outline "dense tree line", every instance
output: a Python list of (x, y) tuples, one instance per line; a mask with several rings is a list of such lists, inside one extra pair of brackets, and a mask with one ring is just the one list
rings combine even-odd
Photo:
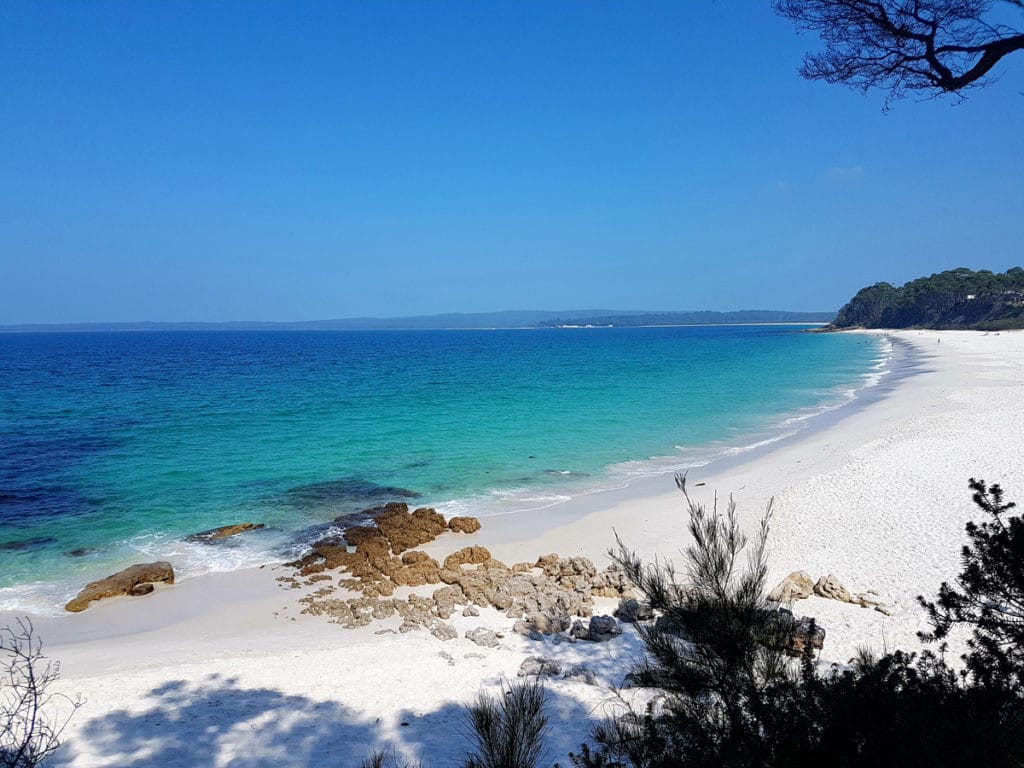
[(1016, 266), (1004, 273), (960, 268), (913, 280), (898, 288), (889, 283), (883, 282), (861, 289), (838, 313), (832, 327), (968, 329), (995, 330), (1024, 327), (1024, 269)]

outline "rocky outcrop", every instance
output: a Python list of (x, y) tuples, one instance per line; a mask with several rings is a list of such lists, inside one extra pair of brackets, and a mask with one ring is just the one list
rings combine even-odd
[[(301, 588), (300, 578), (317, 590), (301, 598), (305, 613), (324, 616), (345, 627), (363, 626), (368, 621), (369, 607), (378, 602), (401, 615), (404, 632), (431, 628), (461, 611), (463, 616), (479, 615), (478, 606), (495, 608), (516, 621), (517, 630), (532, 637), (563, 632), (570, 628), (573, 617), (589, 618), (593, 612), (593, 599), (597, 594), (617, 598), (632, 596), (632, 589), (623, 572), (614, 567), (599, 572), (588, 558), (579, 557), (563, 558), (554, 553), (540, 557), (535, 565), (520, 562), (511, 567), (493, 557), (489, 550), (481, 546), (464, 547), (448, 555), (441, 564), (424, 552), (407, 548), (412, 542), (436, 535), (444, 526), (444, 518), (427, 507), (409, 513), (406, 504), (392, 503), (380, 510), (373, 525), (356, 525), (345, 530), (344, 539), (326, 538), (314, 544), (305, 556), (288, 564), (298, 569), (297, 579), (282, 579), (292, 588)], [(362, 593), (362, 598), (339, 599), (332, 587), (320, 584), (327, 570), (340, 569), (345, 575), (337, 580), (337, 587)], [(430, 597), (414, 594), (404, 600), (393, 598), (395, 588), (439, 585)], [(476, 526), (456, 522), (454, 529), (467, 530)]]
[(833, 573), (820, 577), (816, 583), (802, 570), (790, 574), (777, 585), (768, 595), (768, 600), (780, 604), (790, 604), (813, 594), (826, 599), (831, 599), (870, 608), (889, 616), (892, 612), (879, 598), (877, 594), (870, 590), (865, 593), (852, 594), (838, 579)]
[(261, 529), (265, 528), (265, 524), (261, 523), (244, 522), (236, 524), (228, 525), (204, 531), (187, 536), (185, 540), (191, 542), (213, 542), (236, 536), (242, 533)]
[(68, 612), (79, 612), (85, 610), (91, 602), (112, 597), (126, 595), (137, 596), (147, 594), (153, 591), (153, 583), (174, 584), (174, 573), (170, 562), (160, 562), (133, 565), (117, 573), (86, 585), (65, 607)]
[(795, 571), (786, 576), (769, 594), (767, 600), (778, 603), (787, 604), (810, 596), (814, 590), (814, 583), (810, 576), (802, 571)]
[(477, 532), (481, 529), (481, 525), (477, 518), (466, 516), (461, 517), (457, 516), (449, 519), (448, 523), (448, 527), (452, 532), (469, 534)]
[(444, 517), (431, 508), (420, 508), (409, 514), (406, 504), (387, 505), (394, 508), (387, 509), (376, 517), (375, 524), (390, 543), (393, 553), (397, 555), (407, 550), (431, 541), (446, 529), (447, 525)]

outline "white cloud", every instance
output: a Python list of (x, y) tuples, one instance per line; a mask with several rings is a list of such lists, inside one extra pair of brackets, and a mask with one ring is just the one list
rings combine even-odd
[(851, 181), (858, 181), (864, 177), (864, 171), (861, 165), (855, 165), (846, 167), (834, 166), (830, 169), (829, 174), (832, 179), (836, 181), (846, 182)]

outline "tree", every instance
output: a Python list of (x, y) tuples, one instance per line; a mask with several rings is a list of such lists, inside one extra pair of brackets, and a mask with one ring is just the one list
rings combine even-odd
[(900, 768), (910, 765), (961, 767), (1020, 768), (1024, 747), (1024, 692), (1020, 683), (1024, 626), (1024, 520), (1006, 515), (1011, 508), (997, 487), (972, 480), (976, 502), (994, 521), (967, 526), (972, 543), (966, 550), (957, 589), (942, 585), (938, 605), (929, 608), (937, 638), (958, 622), (974, 628), (969, 665), (983, 673), (962, 674), (948, 665), (943, 654), (895, 652), (876, 659), (866, 651), (844, 666), (816, 664), (810, 643), (804, 642), (799, 666), (777, 653), (798, 626), (788, 612), (770, 610), (764, 596), (767, 517), (748, 551), (731, 504), (724, 513), (688, 502), (694, 544), (685, 551), (687, 582), (678, 583), (669, 563), (645, 564), (621, 544), (612, 554), (639, 590), (663, 613), (658, 622), (637, 626), (649, 656), (632, 674), (636, 683), (662, 691), (642, 713), (630, 709), (593, 729), (592, 741), (570, 757), (575, 768), (801, 768), (807, 766)]
[[(963, 97), (965, 90), (989, 84), (994, 67), (1005, 56), (1024, 49), (1024, 33), (992, 19), (992, 0), (772, 0), (778, 14), (794, 22), (798, 30), (818, 33), (825, 44), (824, 50), (806, 54), (800, 72), (807, 79), (843, 84), (862, 92), (875, 88), (888, 89), (886, 105), (910, 92), (931, 96), (954, 94)], [(1024, 0), (1001, 0), (1023, 10)]]
[[(769, 716), (775, 687), (794, 678), (787, 658), (799, 629), (790, 611), (776, 610), (767, 600), (767, 541), (771, 511), (770, 503), (752, 542), (742, 533), (732, 499), (722, 512), (716, 502), (710, 509), (690, 499), (683, 474), (675, 480), (686, 501), (692, 543), (685, 551), (685, 579), (681, 581), (670, 561), (647, 564), (619, 540), (617, 549), (608, 553), (661, 616), (657, 622), (636, 625), (648, 655), (630, 673), (635, 684), (665, 692), (664, 706), (641, 713), (630, 712), (597, 728), (594, 735), (598, 750), (583, 749), (572, 760), (582, 768), (628, 764), (645, 768), (666, 768), (680, 764), (683, 755), (688, 766), (744, 766), (760, 764), (764, 755), (763, 721)], [(809, 660), (811, 651), (809, 640), (803, 646)]]
[[(35, 635), (30, 621), (19, 619), (14, 626), (0, 628), (0, 768), (34, 768), (59, 748), (62, 734), (72, 716), (83, 703), (80, 699), (53, 692), (50, 688), (60, 675), (58, 663), (47, 660), (42, 654), (42, 644)], [(63, 713), (54, 711), (62, 702), (64, 706)]]
[(1024, 694), (1024, 518), (1006, 515), (1016, 504), (1005, 501), (1000, 485), (987, 486), (984, 481), (972, 478), (969, 483), (975, 504), (990, 517), (981, 523), (969, 522), (966, 529), (969, 542), (962, 550), (963, 569), (954, 587), (943, 581), (936, 603), (918, 598), (928, 615), (934, 631), (921, 635), (925, 641), (942, 640), (956, 625), (973, 629), (968, 643), (969, 651), (963, 657), (969, 671), (978, 683), (987, 686), (1004, 686)]

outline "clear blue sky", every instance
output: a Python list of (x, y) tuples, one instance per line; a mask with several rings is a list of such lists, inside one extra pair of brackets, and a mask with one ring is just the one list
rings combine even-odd
[(864, 97), (840, 87), (802, 81), (795, 73), (803, 51), (817, 42), (772, 15), (767, 2), (435, 2), (51, 3), (0, 2), (0, 323), (141, 320), (283, 320), (529, 308), (714, 309), (834, 309), (865, 283), (905, 280), (958, 265), (1001, 270), (1024, 262), (1024, 54), (1005, 60), (1000, 83), (960, 104), (903, 101), (883, 115), (880, 94)]

